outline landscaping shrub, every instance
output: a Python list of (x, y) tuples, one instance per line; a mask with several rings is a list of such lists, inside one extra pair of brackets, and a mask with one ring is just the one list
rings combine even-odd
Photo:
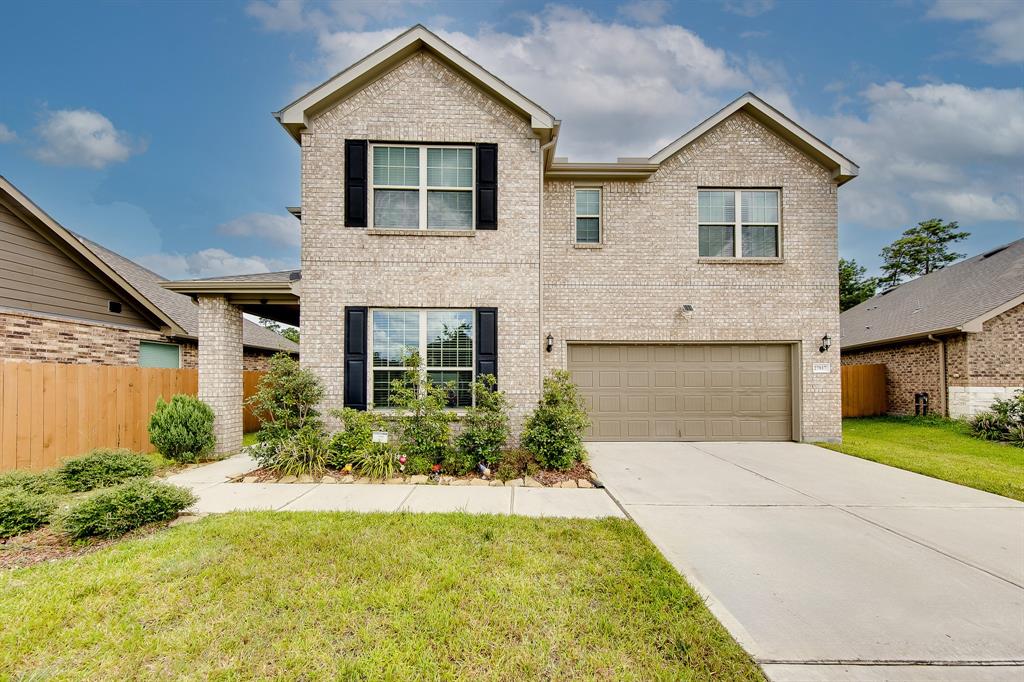
[(516, 448), (502, 452), (500, 462), (494, 472), (494, 476), (499, 480), (506, 481), (536, 474), (539, 469), (535, 456), (530, 452), (522, 448)]
[(158, 398), (155, 409), (150, 419), (148, 430), (151, 443), (167, 458), (180, 463), (195, 462), (213, 449), (215, 442), (213, 426), (214, 420), (214, 413), (208, 405), (194, 396), (183, 394), (177, 394), (168, 403)]
[(353, 463), (357, 455), (371, 444), (373, 431), (387, 431), (386, 419), (379, 413), (344, 408), (332, 411), (332, 415), (339, 419), (344, 429), (337, 432), (332, 436), (327, 462), (329, 466), (339, 469)]
[(474, 406), (468, 409), (462, 421), (462, 429), (457, 440), (458, 447), (471, 463), (486, 462), (497, 467), (501, 454), (509, 435), (508, 403), (504, 393), (496, 389), (496, 378), (488, 373), (480, 378), (473, 384)]
[(356, 454), (353, 463), (353, 467), (356, 472), (371, 479), (387, 479), (394, 475), (397, 462), (397, 454), (394, 446), (390, 443), (371, 443), (367, 447)]
[(268, 372), (261, 379), (256, 393), (246, 403), (252, 408), (261, 425), (256, 437), (259, 443), (282, 441), (291, 435), (307, 428), (321, 429), (322, 425), (317, 407), (323, 396), (323, 387), (318, 377), (307, 370), (302, 369), (296, 360), (284, 353), (278, 353), (271, 358)]
[(326, 435), (318, 426), (307, 426), (289, 437), (277, 442), (273, 460), (268, 466), (278, 474), (285, 476), (289, 475), (298, 476), (302, 475), (321, 476), (324, 472), (330, 452), (330, 443)]
[(447, 409), (450, 396), (454, 389), (453, 383), (437, 384), (430, 382), (420, 370), (421, 362), (417, 353), (406, 358), (406, 370), (401, 379), (392, 382), (391, 400), (393, 405), (401, 414), (397, 421), (399, 453), (409, 461), (445, 464), (445, 468), (452, 473), (466, 473), (449, 469), (449, 462), (454, 466), (457, 462), (453, 457), (452, 432), (451, 425), (455, 418), (454, 414)]
[(542, 397), (536, 409), (525, 421), (521, 444), (536, 456), (539, 464), (544, 468), (566, 470), (585, 458), (586, 453), (582, 443), (582, 435), (589, 422), (576, 387), (572, 382), (569, 373), (563, 370), (557, 370), (550, 376), (545, 378)]
[(1006, 442), (1019, 447), (1024, 447), (1024, 391), (1019, 390), (1010, 398), (995, 400), (989, 410), (975, 415), (969, 422), (972, 435), (980, 439)]
[(16, 535), (33, 530), (47, 524), (56, 505), (51, 498), (43, 495), (33, 494), (19, 487), (7, 487), (0, 490), (0, 540), (5, 540)]
[(131, 478), (150, 477), (154, 471), (154, 465), (146, 456), (123, 449), (97, 449), (84, 456), (65, 461), (57, 470), (57, 476), (69, 492), (82, 492), (121, 483)]
[(36, 473), (20, 470), (15, 470), (0, 474), (0, 490), (19, 489), (29, 493), (38, 495), (53, 494), (62, 494), (69, 491), (61, 479), (59, 471), (54, 468), (43, 472)]
[(149, 523), (173, 519), (184, 509), (194, 503), (196, 499), (192, 492), (184, 488), (157, 482), (140, 480), (126, 483), (110, 490), (101, 492), (73, 507), (61, 520), (62, 527), (72, 538), (99, 537), (116, 537)]

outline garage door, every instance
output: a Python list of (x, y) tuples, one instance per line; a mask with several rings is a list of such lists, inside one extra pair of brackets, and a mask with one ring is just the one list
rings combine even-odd
[(792, 436), (792, 396), (789, 345), (585, 345), (569, 344), (568, 367), (583, 396), (592, 424), (586, 435), (587, 440), (790, 440)]

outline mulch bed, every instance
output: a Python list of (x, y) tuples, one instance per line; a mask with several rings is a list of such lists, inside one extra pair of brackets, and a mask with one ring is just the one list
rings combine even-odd
[(151, 524), (134, 530), (120, 537), (107, 539), (95, 538), (75, 541), (65, 534), (47, 526), (34, 531), (13, 537), (0, 544), (0, 570), (22, 568), (44, 562), (86, 555), (122, 541), (151, 535), (166, 528), (170, 522), (165, 521)]

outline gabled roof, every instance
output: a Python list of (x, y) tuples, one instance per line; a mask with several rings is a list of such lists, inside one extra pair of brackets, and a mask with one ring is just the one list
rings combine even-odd
[(301, 132), (306, 126), (310, 116), (358, 90), (423, 47), (457, 70), (465, 77), (489, 94), (526, 117), (536, 131), (547, 131), (549, 137), (559, 124), (554, 116), (495, 76), (423, 26), (418, 24), (369, 55), (334, 76), (273, 115), (295, 140), (299, 142)]
[[(189, 296), (173, 292), (162, 286), (167, 280), (147, 268), (80, 235), (74, 235), (84, 244), (112, 268), (155, 303), (183, 329), (184, 333), (176, 336), (192, 339), (198, 339), (198, 307)], [(293, 353), (299, 352), (299, 345), (277, 333), (247, 319), (243, 319), (243, 346)], [(271, 275), (277, 273), (265, 273)]]
[(74, 235), (46, 213), (3, 176), (0, 176), (0, 195), (17, 205), (26, 215), (32, 219), (31, 224), (41, 235), (103, 281), (123, 293), (125, 297), (135, 302), (143, 314), (154, 322), (157, 327), (166, 326), (172, 335), (182, 334), (185, 330), (152, 300), (89, 249)]
[(753, 117), (788, 142), (831, 171), (838, 184), (843, 184), (859, 174), (859, 167), (849, 159), (807, 131), (795, 122), (752, 93), (747, 92), (649, 158), (651, 164), (660, 164), (693, 142), (730, 116), (739, 111), (743, 111)]
[(984, 322), (1024, 302), (1024, 238), (933, 272), (888, 290), (842, 313), (840, 317), (842, 350), (925, 337), (931, 334), (962, 332), (980, 332)]

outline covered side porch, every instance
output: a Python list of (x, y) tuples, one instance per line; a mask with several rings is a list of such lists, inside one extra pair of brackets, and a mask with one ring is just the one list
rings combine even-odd
[(242, 410), (243, 404), (243, 360), (242, 323), (244, 313), (298, 327), (300, 320), (301, 270), (284, 271), (203, 279), (171, 281), (162, 284), (171, 291), (191, 296), (198, 304), (198, 397), (213, 409), (215, 416), (216, 454), (235, 453), (241, 449), (243, 436)]

